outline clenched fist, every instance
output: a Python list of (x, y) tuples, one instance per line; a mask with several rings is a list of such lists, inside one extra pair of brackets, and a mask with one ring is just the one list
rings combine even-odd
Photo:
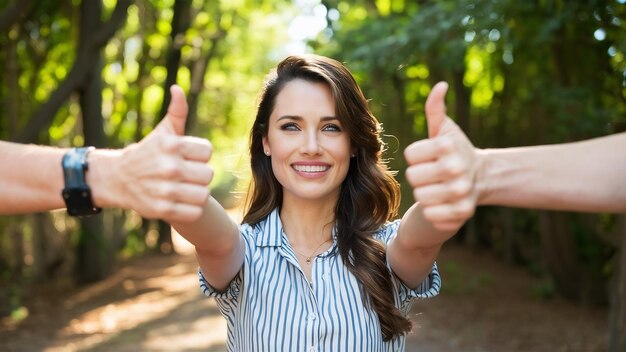
[(209, 196), (209, 184), (213, 176), (213, 169), (207, 164), (212, 154), (212, 146), (208, 140), (184, 135), (184, 129), (188, 108), (182, 88), (172, 85), (171, 90), (172, 97), (167, 114), (156, 128), (142, 140), (119, 151), (95, 151), (90, 158), (90, 177), (98, 177), (107, 180), (108, 187), (94, 190), (94, 199), (103, 199), (106, 205), (135, 210), (143, 216), (150, 218), (159, 218), (172, 222), (188, 222), (196, 220), (201, 214)]
[(427, 99), (425, 107), (428, 127), (429, 138), (412, 143), (403, 152), (408, 165), (406, 172), (406, 178), (413, 190), (413, 196), (423, 209), (424, 216), (432, 223), (435, 228), (445, 231), (456, 231), (474, 214), (477, 197), (474, 181), (476, 176), (477, 166), (476, 150), (463, 132), (446, 114), (446, 109), (444, 100), (448, 87), (446, 82), (440, 82), (434, 86)]

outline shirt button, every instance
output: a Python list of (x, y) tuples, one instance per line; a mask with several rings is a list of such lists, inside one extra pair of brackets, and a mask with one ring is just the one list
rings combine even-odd
[(316, 319), (316, 315), (314, 313), (310, 313), (308, 317), (308, 319), (312, 321)]
[(327, 274), (323, 274), (322, 277), (323, 280), (328, 280), (329, 279), (329, 275)]
[(313, 346), (308, 348), (308, 352), (316, 352), (317, 350), (317, 348)]

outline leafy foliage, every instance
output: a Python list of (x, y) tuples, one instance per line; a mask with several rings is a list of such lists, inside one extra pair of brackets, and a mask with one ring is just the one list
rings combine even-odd
[[(358, 78), (368, 97), (372, 108), (390, 134), (396, 136), (398, 146), (389, 149), (393, 167), (403, 170), (401, 150), (412, 141), (426, 137), (423, 103), (432, 85), (440, 79), (451, 82), (448, 105), (450, 113), (479, 147), (505, 147), (574, 141), (616, 132), (626, 115), (626, 68), (624, 64), (626, 8), (622, 2), (597, 0), (585, 2), (545, 1), (427, 0), (414, 2), (402, 1), (334, 1), (323, 2), (328, 9), (328, 28), (310, 45), (317, 50), (345, 61)], [(611, 229), (598, 226), (601, 217), (569, 214), (565, 217), (525, 211), (515, 211), (514, 215), (501, 216), (499, 209), (481, 209), (465, 232), (470, 241), (488, 245), (508, 257), (543, 269), (543, 273), (551, 276), (557, 281), (556, 290), (581, 300), (590, 299), (578, 295), (559, 285), (558, 275), (568, 275), (571, 280), (578, 280), (579, 268), (586, 267), (599, 281), (606, 280), (615, 246), (601, 240)], [(555, 237), (568, 238), (576, 252), (568, 274), (556, 272), (550, 261), (568, 248), (541, 248), (534, 238), (546, 242)], [(413, 196), (405, 188), (403, 205), (411, 205)], [(596, 294), (607, 299), (602, 285), (598, 285)], [(564, 234), (552, 233), (548, 228), (558, 228)], [(568, 221), (568, 226), (555, 225), (560, 221)], [(411, 134), (407, 134), (407, 125), (413, 126)]]

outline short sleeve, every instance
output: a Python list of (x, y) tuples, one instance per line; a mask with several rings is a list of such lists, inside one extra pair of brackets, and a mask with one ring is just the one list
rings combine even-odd
[(431, 298), (439, 294), (441, 286), (441, 278), (436, 263), (434, 263), (430, 273), (427, 276), (416, 288), (412, 289), (407, 286), (398, 278), (394, 274), (394, 280), (397, 284), (401, 306), (403, 306), (415, 299), (420, 299)]
[(234, 300), (237, 298), (241, 288), (242, 280), (242, 273), (243, 269), (239, 271), (237, 275), (231, 282), (227, 289), (223, 291), (218, 291), (208, 283), (204, 277), (200, 268), (199, 267), (198, 273), (200, 284), (200, 288), (204, 295), (208, 297), (213, 297), (219, 299)]
[[(393, 272), (388, 262), (387, 264), (389, 269), (392, 273), (393, 280), (396, 287), (399, 301), (399, 305), (401, 309), (405, 307), (414, 299), (421, 299), (434, 297), (439, 294), (441, 286), (441, 277), (438, 270), (436, 262), (435, 262), (430, 272), (424, 280), (417, 287), (412, 289), (404, 284)], [(375, 238), (383, 243), (387, 247), (392, 239), (396, 237), (399, 225), (401, 220), (399, 219), (392, 222), (389, 222), (382, 226), (380, 230), (375, 233)]]

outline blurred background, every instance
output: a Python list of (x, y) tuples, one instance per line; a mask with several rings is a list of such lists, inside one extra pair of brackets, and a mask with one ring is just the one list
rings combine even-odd
[[(353, 0), (238, 0), (224, 1), (178, 0), (0, 0), (0, 139), (65, 147), (86, 145), (119, 148), (140, 140), (161, 120), (169, 101), (168, 87), (175, 82), (184, 88), (190, 105), (187, 133), (210, 139), (214, 145), (212, 194), (238, 218), (249, 180), (247, 144), (258, 95), (265, 74), (288, 54), (319, 53), (343, 61), (357, 78), (384, 130), (390, 167), (404, 174), (402, 151), (410, 142), (427, 137), (423, 106), (430, 88), (441, 79), (449, 82), (448, 112), (479, 148), (506, 147), (574, 141), (626, 131), (626, 0), (567, 1), (563, 0)], [(165, 223), (147, 220), (130, 211), (111, 209), (98, 216), (77, 220), (61, 211), (20, 216), (0, 216), (0, 350), (182, 350), (205, 349), (224, 350), (225, 327), (214, 305), (198, 298), (193, 258)], [(626, 215), (565, 213), (483, 206), (443, 253), (444, 292), (435, 309), (418, 305), (420, 330), (408, 350), (527, 351), (553, 351), (626, 350)], [(403, 210), (413, 202), (409, 187), (403, 187)], [(473, 319), (477, 325), (469, 329), (467, 323)], [(182, 332), (198, 330), (193, 337)]]

